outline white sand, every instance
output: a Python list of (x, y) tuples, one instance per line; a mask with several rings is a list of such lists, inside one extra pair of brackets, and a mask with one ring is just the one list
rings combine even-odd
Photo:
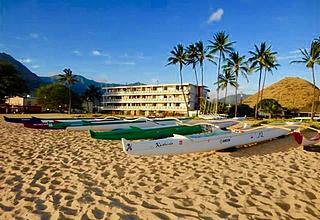
[(57, 219), (61, 218), (76, 219), (226, 219), (317, 219), (320, 215), (320, 153), (308, 152), (297, 146), (290, 137), (261, 144), (232, 153), (213, 152), (173, 156), (149, 157), (134, 157), (123, 154), (120, 141), (107, 141), (91, 139), (87, 132), (74, 132), (63, 130), (37, 130), (24, 128), (20, 125), (0, 122), (0, 219), (22, 218), (27, 219)]

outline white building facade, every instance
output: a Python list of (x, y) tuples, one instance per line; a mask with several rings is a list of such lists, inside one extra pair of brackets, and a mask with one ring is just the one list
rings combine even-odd
[[(103, 89), (106, 91), (104, 95), (101, 110), (102, 112), (112, 114), (123, 114), (136, 115), (155, 116), (178, 115), (185, 115), (187, 110), (184, 99), (182, 89), (180, 84), (159, 84), (157, 85), (148, 85), (128, 86), (106, 87)], [(188, 106), (191, 111), (199, 108), (200, 102), (200, 97), (207, 98), (207, 94), (208, 90), (204, 87), (203, 87), (185, 83), (187, 84), (183, 84), (183, 88)]]

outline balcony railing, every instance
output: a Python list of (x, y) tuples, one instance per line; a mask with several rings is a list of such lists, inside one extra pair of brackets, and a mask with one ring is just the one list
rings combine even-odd
[[(148, 90), (142, 91), (143, 90), (139, 91), (107, 91), (105, 95), (118, 95), (127, 94), (125, 95), (132, 94), (182, 94), (182, 90), (159, 90), (161, 91), (155, 90)], [(187, 89), (185, 89), (184, 92), (186, 94), (187, 94), (191, 91)]]
[(184, 102), (184, 99), (182, 98), (130, 98), (132, 99), (127, 98), (123, 98), (121, 99), (104, 99), (103, 103), (148, 103), (161, 102), (159, 103), (165, 102), (163, 103), (172, 102)]
[(102, 106), (101, 109), (104, 110), (154, 110), (171, 111), (186, 111), (186, 107), (180, 106)]

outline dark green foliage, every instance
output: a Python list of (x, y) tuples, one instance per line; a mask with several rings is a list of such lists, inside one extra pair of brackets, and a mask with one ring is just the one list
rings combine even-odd
[(29, 90), (26, 83), (18, 74), (15, 68), (12, 64), (9, 63), (4, 61), (0, 61), (0, 102), (6, 96), (21, 96), (26, 94), (30, 91)]
[[(67, 89), (64, 85), (58, 84), (48, 84), (50, 85), (45, 85), (38, 88), (35, 92), (38, 100), (38, 102), (43, 108), (48, 109), (51, 111), (54, 111), (67, 110), (68, 106), (68, 87)], [(74, 93), (72, 93), (73, 105), (74, 108), (80, 108), (81, 104), (79, 97)]]
[(277, 114), (282, 112), (282, 107), (276, 100), (272, 99), (262, 99), (258, 104), (258, 109), (259, 109), (264, 113), (269, 114), (269, 118), (273, 117), (272, 116), (272, 115)]
[[(239, 117), (243, 117), (245, 116), (250, 117), (254, 116), (254, 109), (250, 107), (251, 106), (244, 104), (240, 104), (242, 105), (238, 105), (237, 110), (237, 116)], [(229, 110), (229, 116), (230, 116), (234, 117), (235, 115), (235, 105), (232, 105), (230, 109)]]
[(90, 85), (86, 91), (84, 93), (82, 97), (82, 101), (83, 99), (87, 104), (87, 109), (89, 112), (89, 102), (95, 103), (99, 103), (101, 101), (102, 97), (102, 91), (100, 87), (96, 87), (95, 85)]

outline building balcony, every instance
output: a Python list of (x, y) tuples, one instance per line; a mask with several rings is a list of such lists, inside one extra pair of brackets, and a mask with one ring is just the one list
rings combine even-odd
[(186, 107), (180, 106), (103, 106), (102, 105), (101, 110), (133, 110), (156, 111), (186, 111)]
[[(105, 95), (105, 96), (108, 95), (135, 95), (139, 94), (143, 95), (150, 94), (182, 94), (182, 90), (150, 90), (146, 90), (144, 91), (117, 91), (115, 92), (111, 91), (107, 91)], [(186, 89), (188, 90), (184, 90), (185, 95), (186, 94), (190, 93), (190, 90)]]
[(167, 102), (176, 103), (183, 103), (184, 101), (184, 99), (182, 98), (130, 98), (132, 99), (127, 98), (123, 98), (121, 99), (104, 99), (103, 103), (169, 103)]

